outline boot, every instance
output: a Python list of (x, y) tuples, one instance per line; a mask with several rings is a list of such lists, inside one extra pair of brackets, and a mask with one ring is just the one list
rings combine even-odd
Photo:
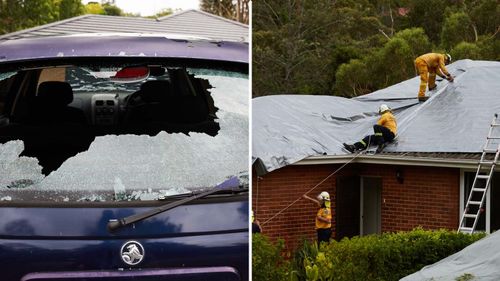
[(430, 98), (426, 96), (419, 96), (418, 99), (419, 102), (424, 102), (428, 100)]
[(355, 142), (353, 146), (354, 146), (355, 150), (364, 150), (368, 148), (360, 142)]
[(432, 86), (434, 87), (429, 87), (429, 91), (434, 91), (437, 87), (437, 85)]
[(377, 154), (382, 152), (383, 150), (386, 146), (386, 144), (384, 143), (380, 144), (379, 144), (376, 150), (376, 152)]
[(350, 144), (343, 143), (344, 148), (350, 152), (353, 153), (357, 150), (356, 149), (354, 145), (350, 145)]

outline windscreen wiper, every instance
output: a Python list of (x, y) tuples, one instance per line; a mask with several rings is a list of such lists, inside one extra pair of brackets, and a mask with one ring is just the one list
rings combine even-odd
[(119, 219), (115, 219), (109, 220), (107, 225), (108, 231), (112, 232), (120, 228), (128, 225), (145, 219), (155, 215), (166, 211), (195, 200), (217, 193), (224, 191), (229, 191), (233, 188), (239, 186), (239, 179), (236, 177), (232, 177), (210, 190), (203, 192), (194, 194), (188, 197), (153, 209), (140, 214), (136, 214), (123, 218)]

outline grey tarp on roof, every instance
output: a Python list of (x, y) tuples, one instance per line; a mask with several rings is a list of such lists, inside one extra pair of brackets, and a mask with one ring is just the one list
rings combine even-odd
[(368, 134), (373, 134), (372, 126), (378, 119), (378, 106), (383, 103), (387, 104), (392, 108), (398, 123), (398, 138), (395, 144), (388, 146), (384, 151), (393, 152), (449, 152), (468, 153), (481, 152), (494, 113), (500, 113), (500, 62), (461, 60), (446, 67), (455, 77), (455, 82), (451, 83), (445, 80), (437, 82), (437, 90), (431, 93), (431, 97), (426, 103), (418, 103), (416, 98), (420, 81), (418, 76), (371, 94), (351, 99), (332, 96), (278, 95), (261, 97), (253, 99), (253, 159), (264, 165), (268, 172), (296, 162), (313, 155), (342, 155), (347, 153), (342, 149), (342, 142), (353, 143)]
[(460, 280), (457, 278), (470, 273), (472, 279), (462, 279), (465, 280), (470, 280), (493, 281), (500, 280), (500, 231), (498, 231), (470, 245), (461, 251), (442, 260), (434, 264), (424, 267), (419, 271), (400, 280), (403, 281), (422, 281), (426, 280), (431, 281), (451, 281)]

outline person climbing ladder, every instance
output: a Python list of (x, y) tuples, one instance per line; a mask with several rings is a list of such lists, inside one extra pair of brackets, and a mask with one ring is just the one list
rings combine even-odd
[(367, 149), (370, 144), (374, 144), (378, 145), (376, 153), (380, 153), (383, 149), (385, 147), (385, 143), (390, 142), (395, 138), (397, 131), (397, 125), (396, 120), (390, 109), (386, 104), (382, 104), (379, 108), (379, 113), (381, 116), (378, 121), (373, 127), (374, 135), (370, 135), (366, 136), (360, 141), (353, 144), (349, 144), (343, 143), (344, 148), (350, 152), (353, 153), (358, 150), (362, 150)]

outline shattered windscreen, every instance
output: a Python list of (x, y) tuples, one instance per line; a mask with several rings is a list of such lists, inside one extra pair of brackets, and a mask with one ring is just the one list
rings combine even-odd
[[(248, 75), (237, 72), (199, 68), (153, 66), (146, 76), (130, 81), (116, 79), (119, 67), (92, 69), (85, 67), (66, 67), (62, 69), (54, 69), (48, 74), (38, 70), (0, 76), (3, 80), (0, 85), (0, 102), (0, 201), (51, 201), (62, 202), (155, 200), (160, 197), (187, 193), (211, 188), (236, 175), (244, 186), (248, 187)], [(67, 98), (68, 92), (72, 92), (72, 99)]]

